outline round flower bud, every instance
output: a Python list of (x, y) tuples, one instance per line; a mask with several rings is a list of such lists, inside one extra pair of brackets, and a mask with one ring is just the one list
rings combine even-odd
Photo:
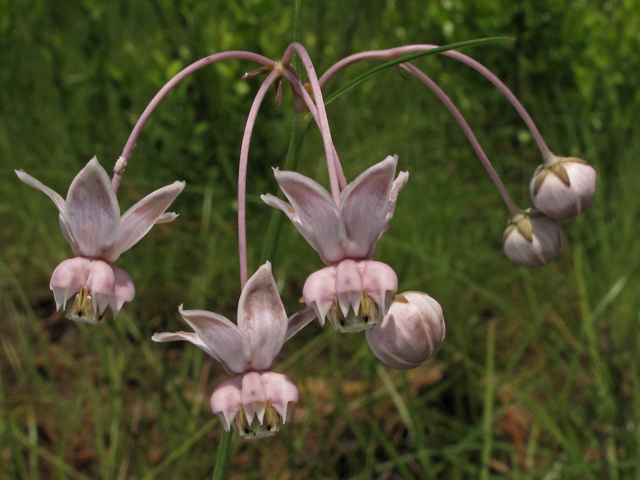
[(536, 170), (530, 184), (530, 195), (535, 206), (549, 217), (559, 220), (571, 218), (583, 212), (590, 206), (594, 199), (596, 186), (596, 171), (586, 162), (577, 158), (556, 157), (552, 164), (546, 165), (540, 165)]
[(503, 248), (509, 259), (522, 266), (529, 268), (538, 268), (554, 260), (560, 253), (562, 242), (562, 230), (556, 221), (545, 216), (537, 210), (530, 209), (513, 215), (503, 236)]
[(376, 324), (373, 328), (366, 330), (366, 337), (370, 347), (377, 358), (392, 368), (403, 370), (414, 368), (424, 363), (436, 354), (442, 346), (446, 331), (442, 309), (438, 302), (426, 294), (419, 292), (406, 292), (396, 296), (388, 312), (381, 323)]

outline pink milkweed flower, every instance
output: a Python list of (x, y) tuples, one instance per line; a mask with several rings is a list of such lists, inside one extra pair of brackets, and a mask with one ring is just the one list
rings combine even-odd
[[(177, 182), (154, 191), (131, 207), (121, 217), (119, 206), (108, 175), (94, 156), (72, 181), (65, 200), (57, 193), (23, 171), (16, 171), (17, 176), (25, 183), (45, 193), (55, 204), (59, 211), (59, 223), (64, 237), (77, 257), (65, 260), (57, 266), (51, 277), (50, 288), (53, 292), (57, 310), (66, 305), (66, 316), (72, 320), (87, 323), (98, 323), (104, 316), (108, 307), (117, 315), (124, 302), (132, 300), (136, 294), (132, 278), (123, 270), (111, 264), (123, 253), (139, 241), (155, 223), (165, 223), (176, 219), (177, 213), (164, 213), (184, 187), (184, 182)], [(68, 300), (75, 295), (73, 302)]]
[(279, 430), (280, 426), (291, 418), (292, 404), (298, 401), (298, 390), (288, 377), (270, 371), (275, 358), (292, 332), (288, 332), (288, 319), (271, 272), (271, 265), (268, 261), (248, 280), (240, 296), (237, 315), (237, 325), (221, 315), (203, 310), (186, 311), (179, 307), (180, 314), (195, 332), (155, 333), (151, 340), (158, 342), (185, 340), (196, 345), (222, 364), (225, 369), (234, 376), (216, 387), (211, 398), (211, 407), (214, 414), (218, 415), (225, 429), (229, 431), (232, 425), (242, 438), (255, 438), (273, 435)]
[(371, 260), (377, 243), (393, 217), (398, 196), (408, 179), (408, 172), (401, 172), (394, 181), (398, 156), (388, 156), (385, 160), (371, 167), (361, 174), (342, 191), (339, 206), (323, 187), (313, 180), (298, 173), (274, 170), (275, 177), (291, 205), (268, 193), (261, 197), (267, 204), (284, 212), (303, 236), (318, 253), (327, 267), (310, 275), (305, 284), (303, 291), (304, 301), (314, 309), (322, 325), (327, 315), (336, 330), (343, 332), (355, 332), (370, 328), (383, 318), (399, 285), (394, 270), (382, 263)]

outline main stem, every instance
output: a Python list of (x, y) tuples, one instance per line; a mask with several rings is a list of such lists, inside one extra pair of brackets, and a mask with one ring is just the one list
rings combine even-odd
[(228, 431), (223, 430), (220, 438), (212, 480), (224, 480), (226, 477), (227, 463), (230, 447), (230, 445), (233, 434), (232, 430)]

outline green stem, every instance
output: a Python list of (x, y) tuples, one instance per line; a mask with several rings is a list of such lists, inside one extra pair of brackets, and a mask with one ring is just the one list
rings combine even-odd
[(232, 431), (223, 431), (219, 443), (216, 461), (213, 474), (212, 480), (223, 480), (226, 474), (229, 452), (231, 441), (233, 435)]
[[(306, 116), (295, 115), (294, 121), (288, 149), (283, 168), (286, 171), (295, 171), (301, 152), (302, 146), (307, 129), (310, 123)], [(274, 209), (272, 213), (267, 232), (265, 243), (261, 260), (261, 264), (274, 259), (281, 230), (284, 220), (284, 215), (280, 210)], [(284, 199), (283, 193), (279, 190), (278, 198)]]

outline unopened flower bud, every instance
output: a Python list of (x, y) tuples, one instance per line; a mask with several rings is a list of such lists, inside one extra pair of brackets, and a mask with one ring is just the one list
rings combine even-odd
[(388, 312), (381, 323), (366, 331), (366, 337), (371, 349), (377, 358), (392, 368), (403, 370), (414, 368), (424, 363), (436, 354), (442, 346), (446, 331), (442, 309), (438, 302), (426, 294), (419, 292), (406, 292), (396, 296)]
[(509, 259), (522, 266), (529, 268), (537, 268), (554, 260), (560, 253), (562, 242), (562, 230), (556, 221), (545, 216), (537, 210), (530, 209), (513, 215), (503, 236), (503, 244), (504, 250)]
[(595, 195), (596, 181), (596, 172), (588, 163), (580, 159), (571, 157), (555, 157), (554, 162), (548, 165), (540, 165), (536, 170), (530, 184), (530, 193), (534, 205), (546, 215), (554, 219), (561, 220), (573, 217), (585, 211), (592, 203)]

